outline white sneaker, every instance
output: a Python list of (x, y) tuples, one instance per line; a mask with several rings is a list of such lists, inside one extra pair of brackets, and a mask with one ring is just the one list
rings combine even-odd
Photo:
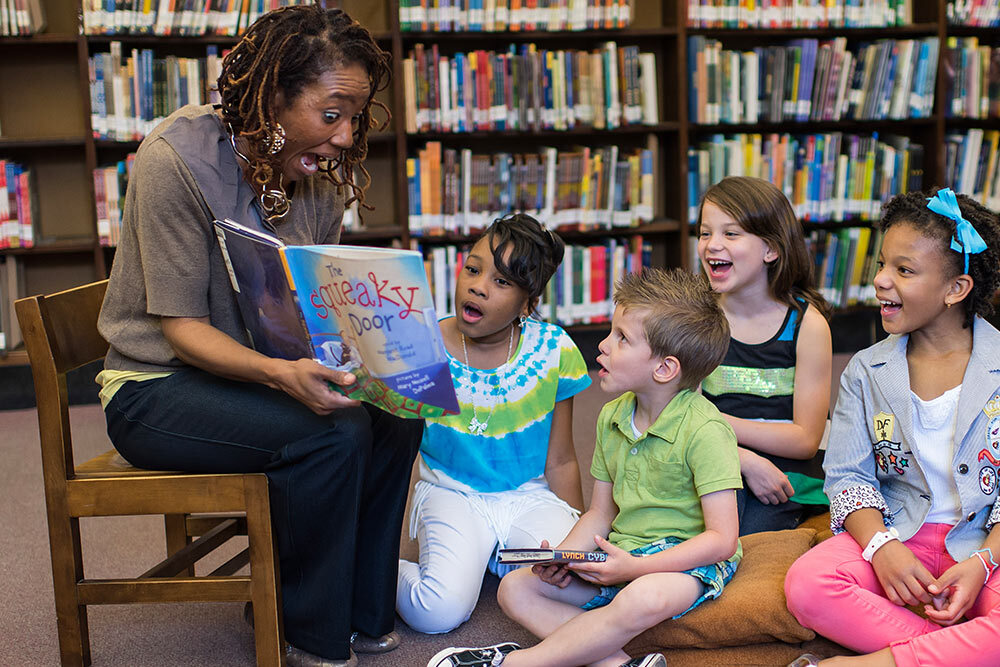
[(427, 663), (427, 667), (495, 667), (502, 664), (504, 658), (507, 654), (520, 648), (518, 644), (510, 642), (490, 646), (477, 648), (459, 647), (450, 647), (439, 652)]
[(634, 658), (623, 664), (619, 667), (666, 667), (667, 663), (665, 657), (659, 653), (653, 653), (643, 656)]

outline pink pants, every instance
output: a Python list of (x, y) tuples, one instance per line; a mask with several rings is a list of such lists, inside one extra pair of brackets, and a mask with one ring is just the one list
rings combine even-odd
[[(947, 627), (942, 627), (887, 599), (871, 565), (861, 558), (861, 548), (846, 531), (821, 543), (800, 557), (790, 568), (784, 581), (788, 608), (801, 624), (846, 647), (861, 653), (870, 653), (889, 647), (897, 667), (947, 665), (995, 667), (1000, 664), (1000, 574), (987, 583), (966, 615), (969, 620)], [(906, 544), (935, 578), (956, 563), (945, 550), (944, 538), (952, 526), (945, 524), (925, 524)]]

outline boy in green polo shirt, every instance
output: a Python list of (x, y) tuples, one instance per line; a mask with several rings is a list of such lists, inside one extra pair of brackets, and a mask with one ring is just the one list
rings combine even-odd
[(677, 618), (704, 601), (719, 596), (741, 560), (735, 490), (742, 487), (735, 434), (714, 405), (695, 391), (700, 383), (724, 358), (729, 342), (728, 322), (704, 279), (683, 271), (648, 270), (624, 277), (616, 287), (612, 333), (598, 345), (601, 389), (622, 394), (603, 408), (597, 422), (597, 442), (591, 468), (595, 480), (590, 506), (558, 548), (603, 551), (608, 554), (605, 562), (539, 566), (512, 572), (502, 580), (497, 598), (505, 612), (544, 641), (523, 651), (513, 643), (473, 649), (445, 649), (428, 662), (428, 667), (538, 666), (663, 667), (666, 663), (661, 653), (630, 659), (622, 648), (632, 637), (666, 619)]

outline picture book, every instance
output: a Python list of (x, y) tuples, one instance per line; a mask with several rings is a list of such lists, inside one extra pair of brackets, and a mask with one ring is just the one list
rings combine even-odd
[(563, 563), (604, 562), (607, 558), (607, 553), (598, 551), (565, 550), (552, 548), (525, 548), (521, 549), (512, 548), (497, 550), (499, 564), (536, 564)]
[(215, 229), (252, 347), (266, 356), (294, 360), (309, 357), (328, 367), (353, 373), (358, 381), (349, 387), (330, 385), (351, 398), (363, 400), (401, 417), (421, 418), (459, 412), (458, 404), (421, 254), (417, 251), (337, 245), (287, 246), (273, 236), (229, 220), (215, 220)]

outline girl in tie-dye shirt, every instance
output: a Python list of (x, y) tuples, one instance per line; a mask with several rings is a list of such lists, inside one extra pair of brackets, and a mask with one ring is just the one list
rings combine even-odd
[(460, 414), (427, 420), (418, 464), (420, 476), (414, 491), (410, 533), (420, 544), (419, 564), (401, 560), (396, 604), (399, 614), (414, 630), (430, 633), (448, 632), (469, 618), (479, 598), (482, 579), (487, 569), (502, 577), (510, 567), (496, 564), (497, 547), (536, 547), (544, 540), (557, 544), (573, 526), (582, 503), (580, 476), (572, 438), (572, 401), (590, 382), (581, 353), (562, 328), (530, 318), (546, 285), (562, 259), (564, 247), (559, 237), (525, 214), (515, 214), (495, 221), (470, 251), (457, 280), (454, 302), (457, 315), (440, 321), (461, 410)]

